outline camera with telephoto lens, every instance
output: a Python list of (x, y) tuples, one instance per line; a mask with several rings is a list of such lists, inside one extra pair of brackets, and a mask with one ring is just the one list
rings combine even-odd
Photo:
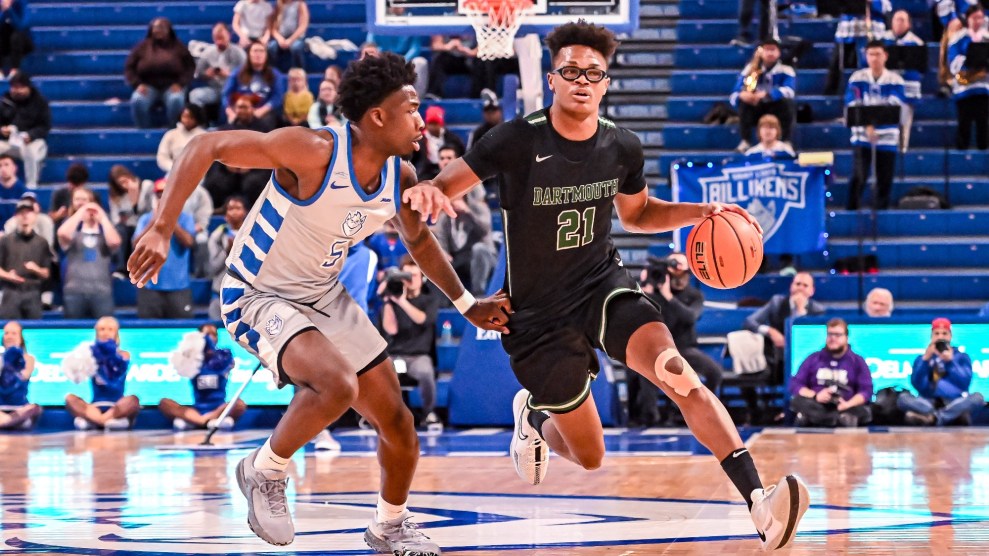
[(385, 272), (386, 292), (391, 295), (396, 296), (401, 296), (405, 289), (405, 280), (411, 280), (412, 274), (401, 270), (397, 267), (390, 267)]
[(663, 258), (649, 257), (647, 261), (646, 271), (647, 271), (645, 282), (659, 288), (666, 280), (672, 265), (667, 259)]
[(950, 351), (950, 347), (947, 341), (942, 339), (935, 342), (935, 349), (940, 353), (944, 353)]

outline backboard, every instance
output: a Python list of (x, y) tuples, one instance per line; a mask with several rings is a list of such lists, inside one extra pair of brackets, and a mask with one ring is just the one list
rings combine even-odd
[[(436, 34), (453, 35), (472, 32), (472, 27), (467, 17), (461, 13), (458, 0), (367, 0), (369, 30), (376, 34), (423, 35)], [(581, 18), (609, 28), (617, 32), (632, 32), (638, 27), (638, 0), (534, 0), (535, 8), (532, 14), (527, 15), (518, 33), (519, 37), (530, 33), (546, 34), (558, 25)]]

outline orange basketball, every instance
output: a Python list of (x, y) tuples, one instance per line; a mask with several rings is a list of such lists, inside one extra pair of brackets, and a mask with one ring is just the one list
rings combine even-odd
[(763, 257), (763, 246), (761, 237), (755, 227), (739, 214), (725, 211), (708, 217), (693, 228), (687, 239), (687, 256), (691, 271), (703, 283), (716, 289), (729, 289), (738, 287), (748, 282), (756, 273), (761, 265)]

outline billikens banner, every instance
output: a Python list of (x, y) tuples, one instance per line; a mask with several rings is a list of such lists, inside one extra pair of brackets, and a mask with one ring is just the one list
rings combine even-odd
[[(677, 202), (716, 202), (738, 204), (755, 217), (764, 230), (764, 251), (770, 254), (801, 253), (824, 249), (824, 241), (825, 167), (803, 167), (790, 160), (782, 161), (739, 162), (722, 165), (690, 164), (673, 164), (673, 199)], [(683, 245), (690, 229), (683, 229), (678, 232), (677, 245)]]

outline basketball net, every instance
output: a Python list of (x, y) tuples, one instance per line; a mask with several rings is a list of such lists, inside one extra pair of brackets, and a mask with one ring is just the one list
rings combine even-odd
[(513, 41), (525, 15), (533, 9), (533, 0), (466, 0), (462, 6), (462, 12), (470, 21), (475, 31), (478, 47), (477, 58), (484, 60), (491, 60), (501, 58), (509, 58), (515, 55)]

